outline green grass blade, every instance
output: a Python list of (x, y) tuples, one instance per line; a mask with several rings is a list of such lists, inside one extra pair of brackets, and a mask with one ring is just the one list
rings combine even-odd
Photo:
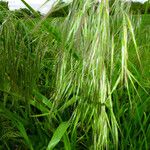
[(59, 143), (61, 139), (64, 135), (66, 131), (69, 126), (69, 123), (67, 122), (62, 122), (56, 130), (53, 135), (48, 145), (46, 150), (51, 150)]
[(17, 122), (15, 123), (20, 132), (22, 136), (25, 140), (30, 149), (30, 150), (34, 150), (31, 142), (24, 127), (22, 123), (21, 122)]
[(41, 16), (37, 13), (38, 12), (34, 10), (25, 0), (21, 0), (24, 4), (36, 17), (40, 17)]

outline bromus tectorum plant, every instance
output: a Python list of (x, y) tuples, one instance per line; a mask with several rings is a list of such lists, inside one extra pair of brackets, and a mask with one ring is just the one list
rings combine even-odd
[[(122, 93), (126, 92), (127, 99), (130, 104), (129, 106), (132, 110), (132, 101), (131, 92), (129, 86), (132, 86), (136, 92), (136, 89), (134, 83), (137, 82), (129, 68), (128, 49), (130, 42), (134, 45), (135, 52), (140, 63), (139, 55), (132, 24), (129, 16), (128, 15), (128, 7), (123, 2), (117, 1), (114, 3), (113, 8), (109, 8), (109, 1), (102, 1), (97, 5), (97, 9), (95, 11), (94, 6), (95, 2), (89, 0), (80, 2), (76, 1), (73, 1), (70, 13), (64, 22), (66, 27), (64, 31), (64, 39), (63, 46), (61, 50), (61, 53), (59, 69), (57, 76), (57, 84), (56, 105), (62, 101), (71, 101), (73, 97), (76, 101), (72, 115), (73, 122), (72, 140), (74, 140), (75, 132), (83, 130), (82, 138), (78, 141), (87, 146), (86, 148), (93, 149), (118, 149), (118, 132), (119, 128), (113, 109), (114, 108), (113, 103), (118, 100), (113, 98), (113, 93), (118, 90)], [(86, 139), (88, 134), (93, 138), (87, 139), (88, 143), (82, 143), (84, 138)], [(115, 9), (111, 17), (109, 10), (111, 9)], [(116, 29), (113, 29), (113, 25), (120, 27)], [(113, 143), (111, 147), (109, 143)]]
[[(6, 16), (2, 20), (0, 27), (0, 129), (0, 149), (21, 149), (50, 150), (54, 149), (59, 150), (63, 149), (68, 150), (105, 150), (144, 149), (148, 150), (150, 134), (149, 96), (150, 86), (148, 67), (149, 60), (146, 59), (149, 53), (150, 47), (148, 40), (149, 30), (143, 35), (144, 30), (135, 16), (129, 13), (130, 6), (123, 1), (116, 0), (112, 3), (108, 0), (102, 0), (101, 2), (89, 0), (74, 0), (69, 5), (69, 14), (63, 18), (48, 18), (49, 15), (67, 5), (59, 1), (55, 3), (46, 16), (34, 18), (16, 18), (12, 12), (5, 12)], [(32, 13), (36, 16), (36, 11), (23, 0), (24, 3)], [(136, 21), (139, 23), (136, 27)]]

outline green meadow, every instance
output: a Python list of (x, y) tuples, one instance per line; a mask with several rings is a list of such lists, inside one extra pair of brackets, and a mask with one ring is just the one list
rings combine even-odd
[[(70, 6), (69, 13), (66, 17), (47, 17), (35, 18), (27, 17), (22, 19), (16, 17), (9, 11), (5, 11), (5, 17), (0, 25), (0, 150), (99, 150), (148, 150), (150, 146), (150, 59), (150, 15), (132, 15), (129, 11), (129, 6), (116, 0), (116, 2), (110, 7), (108, 1), (103, 1), (95, 8), (92, 0), (84, 0), (81, 2), (74, 0)], [(108, 13), (111, 8), (112, 14)]]

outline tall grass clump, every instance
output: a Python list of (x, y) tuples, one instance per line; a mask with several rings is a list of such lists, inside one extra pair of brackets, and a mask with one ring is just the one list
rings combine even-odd
[[(49, 98), (52, 93), (54, 89), (54, 83), (53, 78), (55, 78), (54, 71), (53, 69), (55, 64), (56, 58), (55, 52), (56, 47), (54, 43), (55, 39), (59, 40), (58, 39), (57, 35), (57, 29), (53, 29), (52, 26), (49, 26), (49, 32), (45, 31), (46, 25), (45, 23), (41, 29), (35, 32), (31, 31), (36, 27), (37, 21), (29, 18), (25, 20), (21, 19), (17, 19), (11, 12), (7, 12), (7, 18), (5, 18), (0, 26), (0, 71), (0, 113), (1, 127), (0, 136), (1, 134), (0, 143), (2, 149), (14, 149), (18, 148), (22, 149), (26, 148), (33, 149), (39, 149), (48, 143), (45, 139), (47, 135), (44, 136), (41, 130), (41, 126), (34, 124), (36, 121), (38, 125), (38, 120), (34, 119), (36, 118), (30, 116), (34, 115), (35, 110), (37, 114), (40, 109), (48, 111), (42, 107), (42, 105), (38, 104), (33, 100), (37, 98), (41, 100), (40, 94), (38, 95), (38, 90), (42, 93)], [(36, 145), (36, 141), (41, 139), (41, 143), (37, 144)], [(51, 51), (52, 46), (54, 51)], [(37, 140), (35, 137), (38, 136)], [(55, 34), (53, 33), (55, 30)], [(36, 98), (32, 97), (36, 96)]]
[[(148, 49), (150, 45), (146, 44), (140, 45), (140, 25), (135, 25), (135, 18), (129, 12), (129, 6), (125, 3), (117, 0), (112, 4), (107, 0), (99, 2), (90, 0), (75, 0), (70, 3), (69, 13), (66, 18), (46, 18), (55, 10), (60, 8), (57, 1), (45, 17), (36, 19), (31, 18), (19, 19), (9, 12), (0, 26), (0, 110), (1, 129), (0, 133), (0, 149), (21, 149), (50, 150), (55, 149), (76, 150), (80, 150), (88, 149), (92, 150), (115, 149), (148, 149), (150, 144), (149, 141), (150, 126), (149, 125), (150, 117), (148, 109), (149, 103), (149, 80), (148, 75), (145, 76), (147, 61), (143, 60), (142, 57), (147, 57), (148, 52), (143, 55), (141, 51)], [(32, 8), (23, 0), (30, 10)], [(144, 43), (148, 39), (146, 34)]]
[[(57, 91), (55, 99), (56, 107), (61, 103), (75, 101), (71, 118), (72, 118), (72, 124), (71, 143), (76, 143), (78, 136), (82, 137), (77, 141), (86, 149), (118, 149), (118, 146), (123, 149), (122, 145), (125, 146), (122, 142), (119, 142), (118, 138), (125, 139), (124, 134), (119, 124), (125, 123), (121, 122), (122, 117), (119, 113), (125, 113), (127, 110), (129, 114), (133, 111), (137, 110), (137, 104), (140, 98), (139, 94), (136, 88), (136, 84), (140, 85), (132, 73), (132, 60), (129, 60), (129, 55), (130, 45), (132, 45), (132, 52), (136, 54), (137, 62), (140, 67), (141, 63), (138, 48), (135, 37), (134, 28), (132, 24), (132, 18), (128, 14), (129, 6), (124, 4), (124, 2), (116, 1), (115, 2), (110, 9), (109, 5), (109, 1), (101, 1), (99, 5), (92, 1), (88, 0), (89, 1), (73, 1), (70, 13), (69, 14), (65, 21), (66, 27), (64, 30), (64, 37), (63, 48), (61, 51), (59, 70), (57, 74)], [(144, 136), (143, 145), (148, 149), (148, 142), (144, 131), (142, 131)], [(133, 144), (130, 148), (133, 146), (136, 150), (137, 146)], [(126, 110), (122, 109), (126, 106)], [(76, 145), (72, 145), (73, 148)]]

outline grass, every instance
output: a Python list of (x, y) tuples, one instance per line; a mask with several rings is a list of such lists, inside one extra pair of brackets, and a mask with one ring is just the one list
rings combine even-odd
[[(113, 15), (109, 14), (109, 6), (108, 1), (102, 2), (97, 9), (93, 8), (93, 1), (88, 0), (83, 2), (73, 1), (69, 15), (65, 18), (59, 18), (39, 20), (33, 19), (24, 20), (14, 18), (9, 12), (6, 18), (0, 26), (0, 86), (0, 129), (0, 149), (15, 149), (48, 150), (55, 149), (76, 150), (92, 149), (90, 150), (117, 149), (148, 149), (150, 145), (149, 141), (150, 137), (150, 128), (149, 123), (150, 119), (149, 110), (150, 76), (148, 55), (150, 51), (149, 36), (149, 29), (148, 15), (136, 17), (129, 14), (127, 6), (117, 1), (112, 8)], [(140, 22), (138, 27), (137, 22)]]

